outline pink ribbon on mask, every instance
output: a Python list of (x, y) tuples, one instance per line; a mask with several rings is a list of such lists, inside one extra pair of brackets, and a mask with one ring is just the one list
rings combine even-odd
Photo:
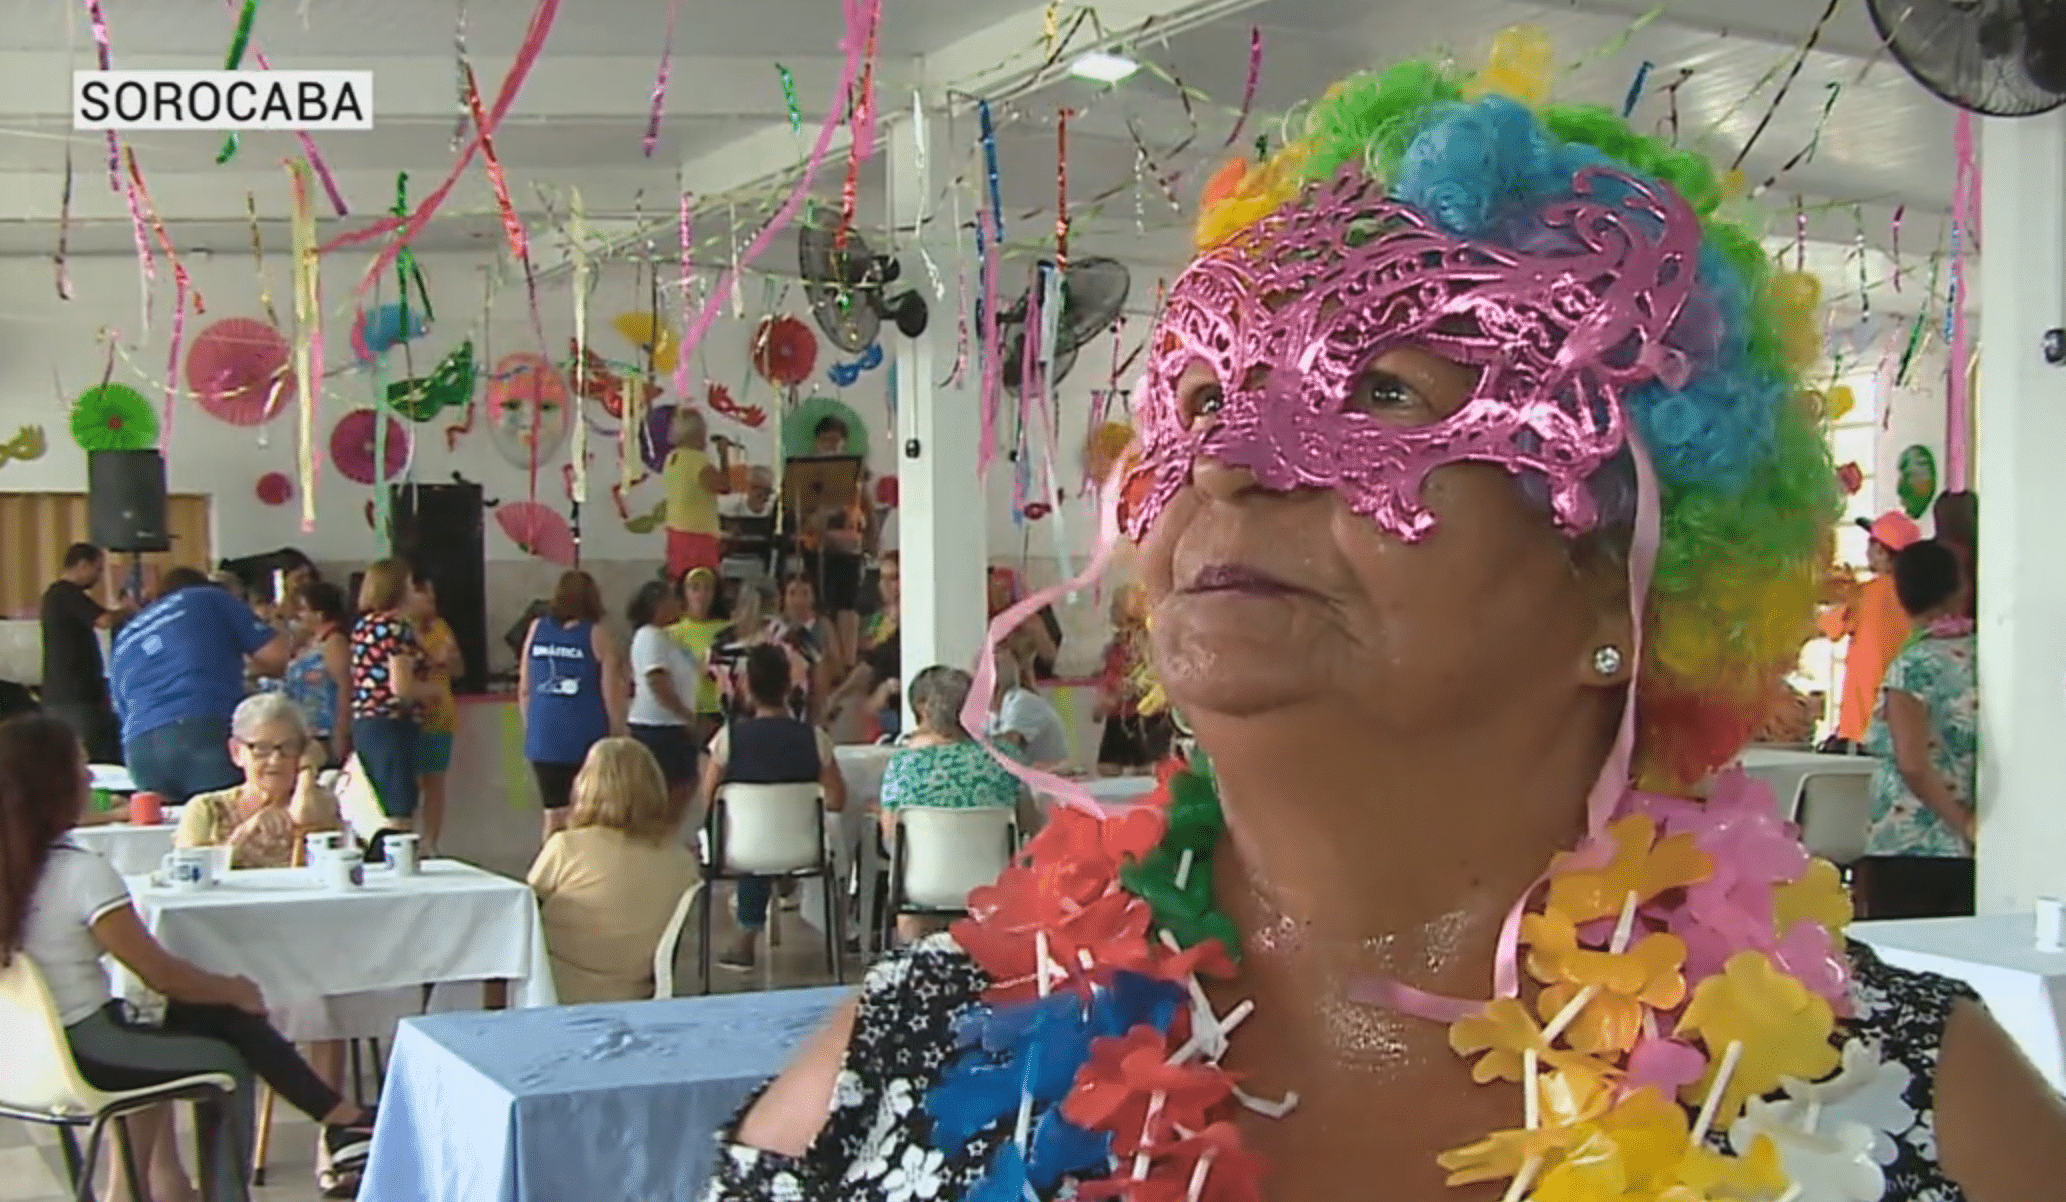
[(1947, 443), (1947, 491), (1964, 491), (1968, 484), (1970, 452), (1970, 398), (1969, 377), (1970, 342), (1966, 308), (1967, 303), (1965, 262), (1970, 245), (1978, 185), (1973, 115), (1961, 109), (1955, 124), (1956, 167), (1953, 224), (1964, 234), (1951, 263), (1954, 303), (1951, 318), (1950, 362), (1948, 386)]
[[(1636, 694), (1642, 651), (1645, 605), (1661, 541), (1660, 489), (1649, 457), (1631, 428), (1626, 443), (1636, 474), (1637, 502), (1628, 573), (1629, 605), (1632, 621), (1631, 675), (1616, 739), (1587, 797), (1587, 846), (1602, 835), (1635, 794), (1630, 776), (1636, 732)], [(1487, 1003), (1438, 995), (1388, 978), (1374, 978), (1351, 986), (1350, 999), (1447, 1025), (1477, 1012)], [(1547, 869), (1518, 898), (1501, 927), (1493, 968), (1493, 998), (1516, 998), (1520, 988), (1519, 934), (1531, 899), (1550, 877)]]

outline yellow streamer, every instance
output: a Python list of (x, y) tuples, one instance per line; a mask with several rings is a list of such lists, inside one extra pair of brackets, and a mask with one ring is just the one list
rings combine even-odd
[(579, 190), (575, 187), (570, 194), (570, 230), (572, 246), (574, 309), (574, 338), (578, 350), (574, 369), (576, 378), (572, 401), (574, 409), (572, 437), (572, 502), (577, 516), (587, 497), (587, 424), (584, 413), (587, 403), (587, 307), (590, 266), (584, 203)]
[(301, 160), (288, 160), (285, 164), (292, 184), (293, 200), (291, 227), (293, 257), (292, 280), (296, 326), (293, 353), (298, 388), (299, 424), (297, 451), (302, 528), (305, 533), (315, 529), (315, 434), (319, 364), (315, 344), (320, 328), (319, 260), (309, 167)]

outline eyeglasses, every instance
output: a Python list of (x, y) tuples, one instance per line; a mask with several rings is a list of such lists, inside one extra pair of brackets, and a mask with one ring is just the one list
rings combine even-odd
[(239, 739), (238, 741), (254, 759), (262, 760), (273, 759), (299, 759), (307, 747), (306, 741), (298, 741), (283, 743), (260, 743)]

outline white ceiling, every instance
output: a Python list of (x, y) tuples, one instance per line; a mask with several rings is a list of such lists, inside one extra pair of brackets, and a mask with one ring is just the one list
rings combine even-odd
[[(1185, 203), (1220, 156), (1245, 84), (1251, 26), (1262, 30), (1266, 48), (1257, 100), (1241, 141), (1279, 128), (1279, 116), (1339, 77), (1415, 50), (1445, 46), (1470, 63), (1501, 27), (1526, 22), (1544, 26), (1573, 67), (1558, 95), (1620, 107), (1642, 62), (1652, 63), (1637, 122), (1666, 120), (1665, 84), (1688, 72), (1677, 93), (1681, 137), (1731, 157), (1771, 113), (1743, 167), (1755, 183), (1815, 142), (1815, 152), (1757, 199), (1776, 239), (1793, 237), (1797, 195), (1815, 242), (1892, 250), (1893, 211), (1905, 205), (1900, 251), (1918, 259), (1938, 245), (1951, 197), (1953, 114), (1881, 54), (1862, 0), (1841, 0), (1780, 105), (1772, 102), (1824, 0), (1671, 0), (1662, 16), (1635, 30), (1644, 0), (1455, 0), (1418, 4), (1289, 0), (1101, 0), (1096, 16), (1131, 53), (1157, 65), (1114, 90), (1038, 74), (1051, 24), (1091, 44), (1093, 21), (1041, 0), (885, 0), (878, 77), (886, 114), (907, 111), (914, 82), (993, 95), (1010, 239), (1053, 237), (1058, 107), (1073, 108), (1068, 162), (1077, 251), (1178, 259), (1186, 220), (1154, 187), (1136, 188), (1134, 127)], [(546, 52), (496, 142), (522, 205), (539, 221), (576, 186), (599, 218), (670, 218), (679, 179), (695, 192), (765, 200), (802, 146), (790, 133), (774, 64), (791, 67), (809, 133), (828, 107), (839, 70), (839, 7), (830, 0), (692, 0), (681, 5), (667, 115), (652, 159), (640, 147), (668, 6), (660, 0), (565, 0)], [(391, 204), (396, 170), (409, 171), (413, 197), (425, 194), (452, 163), (454, 0), (270, 0), (260, 6), (255, 40), (276, 67), (356, 67), (376, 70), (376, 130), (317, 139), (356, 208), (376, 214)], [(104, 144), (69, 132), (67, 71), (92, 61), (83, 3), (0, 0), (10, 48), (0, 54), (0, 254), (50, 254), (68, 144), (74, 169), (72, 253), (129, 254), (127, 208), (107, 187)], [(285, 135), (248, 135), (237, 162), (216, 166), (214, 135), (144, 134), (134, 140), (160, 211), (185, 246), (248, 247), (247, 192), (270, 223), (287, 216), (281, 158), (295, 148)], [(218, 65), (233, 27), (235, 0), (104, 0), (116, 66)], [(486, 89), (504, 73), (532, 6), (513, 0), (471, 0), (466, 40)], [(476, 165), (425, 238), (425, 250), (497, 238), (488, 189)], [(973, 186), (980, 182), (973, 121), (964, 111), (932, 152)], [(862, 221), (882, 221), (880, 157), (862, 172)], [(820, 179), (820, 194), (837, 197), (844, 158)], [(1162, 74), (1179, 78), (1194, 96), (1188, 112)], [(1086, 211), (1087, 197), (1112, 190), (1100, 213)]]

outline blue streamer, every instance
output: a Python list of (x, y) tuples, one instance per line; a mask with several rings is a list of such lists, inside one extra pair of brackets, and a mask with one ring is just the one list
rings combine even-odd
[(1646, 60), (1641, 63), (1626, 95), (1621, 113), (1624, 120), (1628, 119), (1635, 109), (1645, 91), (1648, 78), (1654, 66), (1652, 62)]
[(1004, 239), (1002, 213), (1000, 175), (995, 131), (991, 108), (987, 101), (980, 101), (979, 106), (980, 136), (984, 154), (994, 238), (1001, 244)]

